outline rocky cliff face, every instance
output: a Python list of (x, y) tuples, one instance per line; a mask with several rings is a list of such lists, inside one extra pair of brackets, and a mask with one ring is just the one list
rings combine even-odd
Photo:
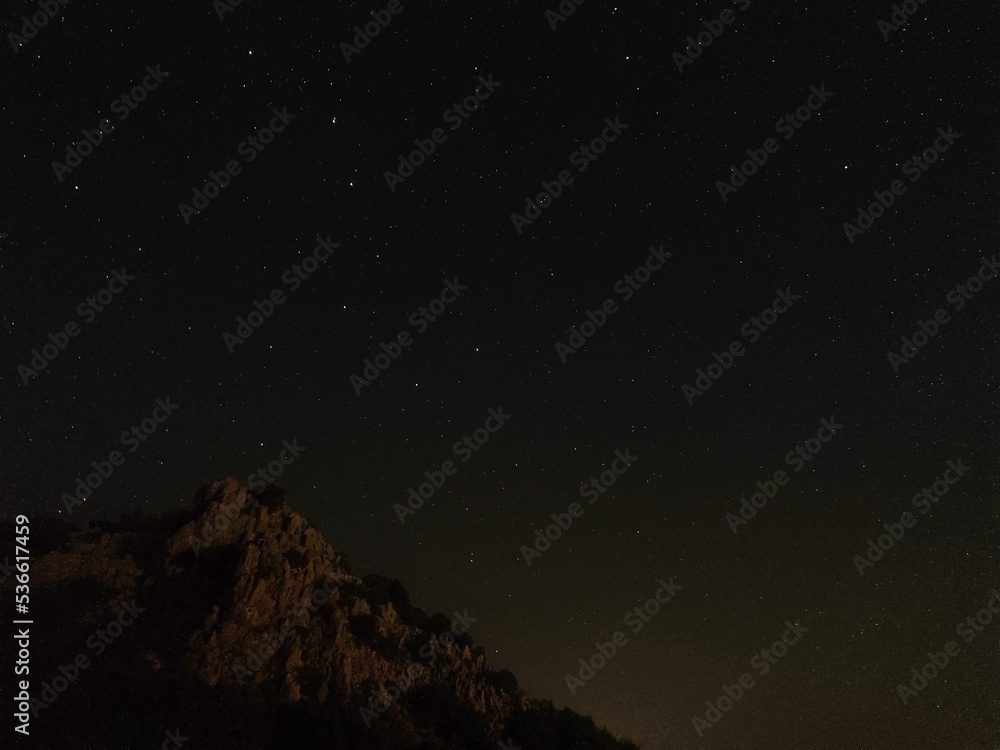
[(223, 600), (211, 603), (209, 613), (188, 637), (187, 666), (209, 685), (239, 683), (287, 701), (310, 700), (325, 704), (332, 696), (369, 709), (378, 716), (403, 713), (396, 690), (443, 684), (488, 721), (490, 734), (498, 735), (506, 719), (522, 703), (516, 695), (490, 685), (485, 658), (455, 640), (465, 624), (455, 621), (441, 632), (430, 632), (415, 618), (405, 623), (388, 593), (352, 573), (349, 565), (304, 518), (284, 505), (270, 507), (258, 503), (245, 488), (230, 478), (206, 488), (201, 515), (181, 528), (167, 543), (170, 576), (197, 577), (203, 562), (217, 555), (228, 557), (233, 567)]
[[(583, 718), (525, 699), (511, 674), (492, 670), (467, 634), (467, 613), (429, 616), (411, 604), (400, 583), (375, 576), (359, 576), (307, 521), (274, 495), (258, 497), (232, 478), (210, 484), (199, 493), (194, 514), (153, 522), (124, 521), (103, 529), (89, 528), (71, 533), (61, 548), (36, 560), (32, 574), (38, 622), (52, 622), (51, 636), (38, 654), (33, 677), (37, 733), (66, 747), (151, 748), (161, 746), (165, 732), (177, 727), (203, 747), (278, 748), (496, 747), (498, 743), (544, 736), (550, 746), (623, 747)], [(91, 636), (124, 611), (133, 613), (123, 632), (108, 644)], [(92, 662), (61, 690), (50, 687), (80, 652)], [(95, 711), (107, 712), (108, 720), (94, 722)]]

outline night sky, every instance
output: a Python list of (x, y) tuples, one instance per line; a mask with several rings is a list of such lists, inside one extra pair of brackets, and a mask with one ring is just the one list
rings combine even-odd
[[(277, 480), (289, 501), (362, 571), (400, 578), (420, 606), (475, 615), (474, 638), (530, 692), (583, 712), (647, 748), (997, 746), (1000, 718), (995, 702), (1000, 624), (967, 646), (940, 678), (904, 706), (896, 687), (1000, 586), (997, 470), (1000, 280), (968, 281), (997, 264), (999, 13), (993, 2), (932, 0), (892, 31), (892, 3), (584, 3), (560, 20), (557, 2), (381, 4), (129, 4), (73, 0), (15, 52), (9, 36), (0, 99), (5, 125), (0, 243), (4, 296), (3, 506), (15, 513), (69, 515), (63, 496), (116, 449), (124, 460), (72, 514), (72, 521), (187, 508), (200, 485), (229, 474), (245, 480), (295, 442), (304, 448)], [(749, 668), (752, 656), (781, 637), (788, 621), (810, 632), (701, 738), (691, 721)], [(909, 509), (917, 523), (862, 577), (853, 558)], [(629, 641), (593, 679), (572, 693), (565, 678), (619, 629)], [(624, 617), (672, 577), (683, 589), (635, 634)], [(522, 548), (575, 502), (584, 512), (529, 566)], [(725, 519), (781, 469), (789, 481), (744, 525)], [(950, 461), (971, 467), (927, 513), (912, 498), (948, 471)], [(450, 460), (455, 471), (418, 511), (400, 514), (409, 493)], [(580, 486), (623, 463), (615, 454), (637, 457), (592, 504)], [(699, 393), (689, 388), (734, 342), (740, 355)], [(723, 32), (678, 70), (678, 55), (708, 24)], [(17, 33), (37, 5), (20, 2), (3, 13), (3, 31)], [(374, 13), (390, 22), (362, 48), (346, 48)], [(851, 228), (878, 194), (892, 204), (861, 233)], [(227, 185), (199, 209), (188, 209), (213, 172)], [(399, 354), (368, 384), (357, 384), (384, 348)], [(66, 151), (86, 130), (99, 143), (77, 162)], [(31, 362), (54, 339), (66, 345), (42, 369)], [(399, 177), (418, 140), (433, 154)], [(558, 196), (520, 220), (546, 182)], [(901, 340), (927, 328), (937, 332), (914, 350)]]

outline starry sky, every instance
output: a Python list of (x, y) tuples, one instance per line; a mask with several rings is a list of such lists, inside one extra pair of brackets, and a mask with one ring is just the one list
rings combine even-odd
[[(8, 57), (1, 88), (6, 196), (0, 212), (0, 265), (4, 282), (4, 506), (14, 512), (66, 514), (61, 497), (116, 448), (125, 460), (73, 514), (74, 520), (183, 508), (202, 484), (228, 474), (247, 479), (294, 441), (306, 448), (277, 478), (292, 503), (362, 570), (399, 578), (426, 609), (467, 610), (479, 619), (472, 634), (530, 693), (587, 713), (646, 748), (892, 745), (953, 730), (971, 744), (993, 728), (970, 695), (989, 659), (986, 644), (918, 702), (903, 706), (893, 691), (920, 653), (944, 641), (954, 619), (981, 606), (995, 573), (1000, 281), (987, 281), (958, 308), (946, 298), (997, 252), (997, 8), (988, 2), (928, 2), (902, 27), (884, 34), (892, 3), (829, 4), (587, 3), (556, 21), (557, 3), (406, 3), (370, 43), (345, 59), (344, 45), (385, 6), (247, 3), (220, 11), (208, 1), (140, 7), (75, 0)], [(786, 620), (812, 626), (811, 637), (716, 726), (699, 738), (690, 721), (759, 649), (780, 636)], [(861, 578), (851, 559), (957, 458), (974, 467), (886, 562)], [(564, 677), (671, 575), (685, 588), (589, 684), (571, 694)], [(725, 516), (782, 467), (792, 481), (735, 535)], [(403, 524), (394, 506), (450, 458), (459, 469)], [(586, 511), (529, 567), (521, 549), (575, 501)], [(952, 314), (928, 344), (895, 370), (887, 357), (941, 307)], [(853, 243), (843, 227), (897, 179), (907, 190)], [(638, 457), (595, 504), (581, 500), (580, 488), (627, 450)], [(718, 185), (770, 137), (781, 146), (724, 201)], [(736, 363), (693, 399), (683, 390), (736, 340), (746, 345)], [(845, 426), (797, 473), (785, 455), (816, 435), (825, 417)], [(679, 71), (676, 55), (728, 7), (736, 20)], [(526, 226), (511, 218), (565, 169), (574, 180)], [(562, 357), (556, 347), (611, 298), (617, 308), (582, 346)], [(351, 381), (403, 330), (412, 339), (369, 386)], [(225, 338), (276, 289), (284, 296), (271, 315), (238, 345)], [(240, 169), (205, 207), (186, 215), (181, 206), (229, 163)], [(439, 127), (445, 136), (401, 184), (385, 176)], [(950, 127), (959, 137), (913, 183), (904, 169)], [(452, 446), (484, 426), (493, 408), (511, 417), (464, 461)], [(807, 104), (814, 87), (832, 94), (786, 141), (775, 123)], [(37, 376), (21, 370), (69, 322), (79, 330)], [(130, 452), (120, 437), (153, 415), (159, 399), (178, 406)], [(741, 332), (785, 290), (799, 298), (758, 336)], [(113, 128), (68, 171), (67, 148), (106, 120)], [(671, 255), (626, 295), (619, 285), (660, 248)], [(462, 120), (454, 111), (484, 80), (497, 84)], [(619, 134), (588, 162), (579, 153), (612, 123)], [(151, 78), (146, 68), (166, 72), (130, 109), (119, 98)], [(298, 273), (320, 238), (335, 247), (314, 271)], [(3, 13), (5, 32), (19, 33), (27, 2)], [(274, 122), (283, 129), (251, 145), (247, 140)]]

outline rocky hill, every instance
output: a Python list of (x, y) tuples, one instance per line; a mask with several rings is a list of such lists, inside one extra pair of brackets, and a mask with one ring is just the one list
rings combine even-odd
[(32, 570), (33, 616), (46, 627), (36, 629), (32, 674), (33, 714), (31, 747), (151, 750), (169, 741), (189, 747), (260, 749), (357, 748), (635, 748), (596, 728), (590, 719), (525, 697), (512, 673), (493, 670), (468, 635), (467, 613), (429, 615), (413, 605), (400, 582), (373, 575), (360, 576), (304, 518), (289, 508), (276, 491), (257, 496), (232, 478), (203, 487), (192, 511), (154, 522), (132, 518), (77, 530), (47, 530), (51, 552), (35, 560)]

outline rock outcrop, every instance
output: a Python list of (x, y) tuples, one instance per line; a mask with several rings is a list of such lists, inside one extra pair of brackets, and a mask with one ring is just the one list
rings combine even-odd
[[(473, 646), (463, 614), (430, 616), (412, 604), (398, 581), (358, 574), (306, 519), (289, 508), (274, 491), (258, 497), (232, 478), (210, 484), (199, 493), (194, 513), (152, 522), (133, 520), (71, 532), (58, 549), (36, 560), (31, 573), (38, 621), (55, 623), (33, 670), (37, 734), (63, 747), (159, 747), (163, 733), (177, 727), (203, 747), (276, 748), (497, 747), (497, 742), (545, 742), (554, 747), (625, 748), (587, 719), (526, 698), (510, 673), (491, 669), (482, 650)], [(93, 634), (128, 607), (142, 614), (98, 654)], [(72, 663), (80, 652), (92, 663), (61, 691), (50, 688), (61, 667)], [(94, 723), (94, 711), (108, 711), (110, 720)]]

